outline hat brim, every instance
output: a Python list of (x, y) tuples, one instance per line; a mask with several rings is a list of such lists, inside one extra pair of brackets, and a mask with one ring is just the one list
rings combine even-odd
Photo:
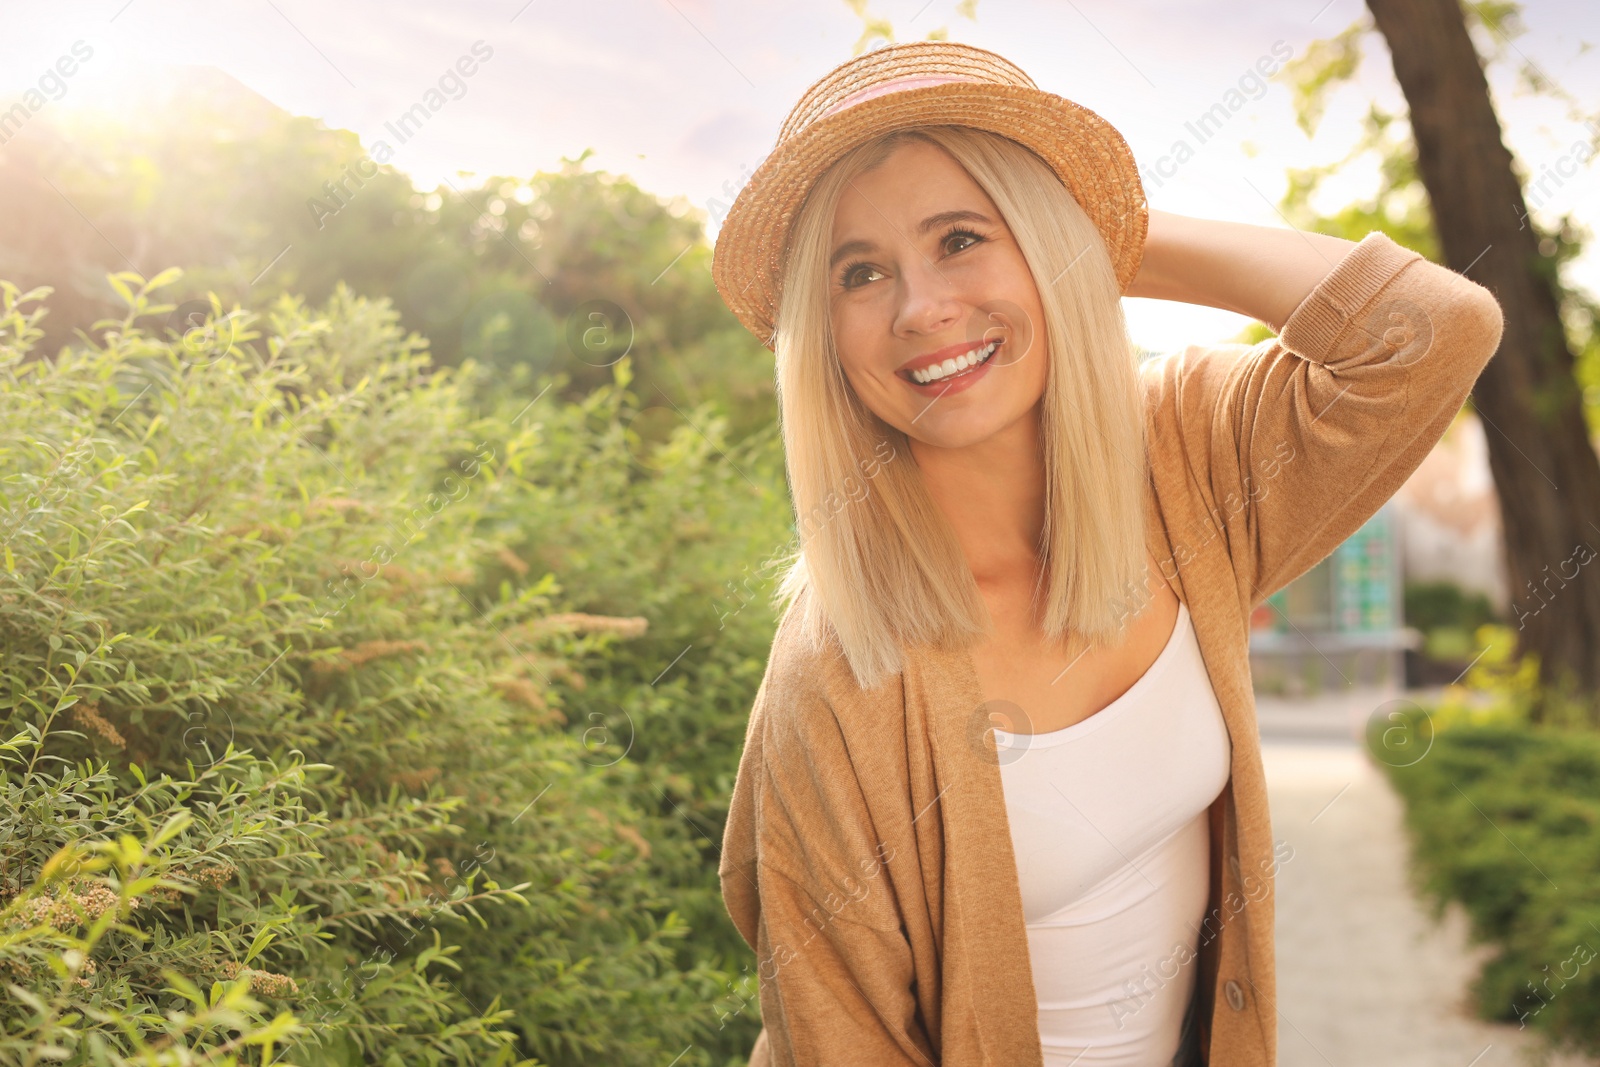
[(1095, 112), (1062, 97), (1035, 88), (979, 82), (954, 82), (887, 93), (814, 121), (779, 145), (757, 168), (735, 200), (717, 236), (711, 269), (716, 287), (733, 314), (770, 350), (774, 347), (777, 304), (781, 296), (782, 269), (793, 220), (818, 178), (847, 151), (884, 133), (921, 125), (958, 125), (1005, 135), (1033, 151), (1051, 167), (1102, 235), (1121, 290), (1125, 293), (1140, 266), (1148, 224), (1148, 205), (1131, 151), (1118, 131)]

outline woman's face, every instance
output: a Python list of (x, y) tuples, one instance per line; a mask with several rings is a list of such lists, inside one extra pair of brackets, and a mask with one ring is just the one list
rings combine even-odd
[(911, 140), (898, 146), (880, 166), (854, 179), (843, 191), (833, 221), (830, 248), (830, 316), (843, 371), (862, 402), (884, 421), (924, 444), (958, 449), (985, 440), (1036, 408), (1046, 381), (1046, 342), (1039, 293), (1018, 245), (989, 197), (944, 148)]

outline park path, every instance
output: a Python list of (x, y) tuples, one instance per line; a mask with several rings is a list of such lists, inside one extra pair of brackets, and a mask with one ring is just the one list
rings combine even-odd
[(1543, 1058), (1539, 1039), (1513, 1024), (1488, 1024), (1472, 1016), (1466, 988), (1485, 949), (1468, 946), (1465, 915), (1454, 905), (1437, 924), (1410, 889), (1401, 801), (1355, 739), (1368, 712), (1398, 694), (1347, 691), (1308, 702), (1258, 700), (1275, 841), (1290, 843), (1295, 855), (1278, 870), (1276, 916), (1280, 1067), (1505, 1067), (1541, 1063), (1557, 1067), (1594, 1067), (1595, 1061), (1569, 1057)]

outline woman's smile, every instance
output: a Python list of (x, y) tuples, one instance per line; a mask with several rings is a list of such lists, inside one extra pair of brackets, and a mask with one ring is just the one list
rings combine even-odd
[(962, 343), (911, 361), (896, 372), (912, 389), (922, 395), (938, 397), (965, 390), (985, 376), (993, 362), (993, 357), (1003, 344), (1003, 339), (996, 338), (986, 342), (982, 340)]

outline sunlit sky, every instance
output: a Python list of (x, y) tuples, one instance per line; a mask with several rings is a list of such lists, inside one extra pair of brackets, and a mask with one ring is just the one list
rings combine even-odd
[[(754, 0), (463, 0), (448, 4), (365, 0), (245, 0), (224, 5), (173, 0), (112, 0), (46, 5), (0, 0), (0, 96), (6, 107), (80, 40), (94, 51), (46, 108), (94, 107), (126, 96), (130, 79), (169, 64), (213, 64), (280, 107), (394, 146), (392, 162), (426, 190), (461, 173), (527, 175), (592, 148), (589, 166), (624, 173), (661, 197), (682, 197), (702, 211), (766, 155), (787, 110), (811, 82), (850, 54), (863, 25), (842, 0), (780, 4)], [(1263, 57), (1304, 54), (1311, 42), (1340, 32), (1364, 12), (1360, 0), (1250, 0), (1202, 5), (1171, 0), (978, 0), (976, 21), (955, 14), (955, 0), (869, 0), (868, 13), (889, 20), (902, 41), (946, 26), (951, 38), (994, 50), (1023, 67), (1040, 85), (1099, 112), (1124, 134), (1142, 168), (1169, 152), (1180, 137), (1196, 147), (1194, 158), (1146, 192), (1155, 209), (1274, 226), (1287, 226), (1274, 207), (1285, 186), (1286, 169), (1340, 158), (1358, 134), (1358, 120), (1373, 100), (1392, 112), (1404, 109), (1381, 39), (1372, 33), (1359, 81), (1333, 94), (1316, 139), (1308, 140), (1294, 124), (1288, 87), (1276, 80), (1201, 145), (1184, 125), (1211, 107)], [(1490, 66), (1490, 79), (1508, 145), (1534, 176), (1600, 132), (1567, 119), (1564, 105), (1523, 91), (1514, 69), (1526, 60), (1580, 101), (1600, 103), (1600, 6), (1593, 0), (1532, 0), (1524, 10), (1525, 33), (1504, 46), (1511, 60)], [(1249, 321), (1233, 313), (1163, 301), (1128, 299), (1125, 304), (1136, 342), (1155, 351), (1230, 338)], [(415, 136), (399, 145), (384, 127), (419, 100), (475, 44), (493, 53)], [(1600, 165), (1592, 160), (1540, 201), (1534, 216), (1549, 224), (1567, 210), (1592, 231), (1600, 220)], [(1370, 193), (1377, 175), (1368, 169), (1331, 182), (1317, 206), (1330, 210)], [(1600, 250), (1590, 249), (1568, 280), (1600, 293)], [(130, 122), (159, 122), (160, 116), (134, 114)]]

